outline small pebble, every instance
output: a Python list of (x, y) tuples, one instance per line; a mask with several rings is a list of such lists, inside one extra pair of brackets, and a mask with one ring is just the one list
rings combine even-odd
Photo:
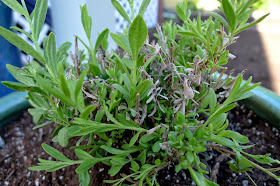
[(236, 177), (236, 173), (232, 173), (232, 176), (235, 177)]
[(176, 183), (179, 183), (179, 180), (177, 178)]
[(272, 146), (270, 147), (274, 149), (276, 147), (274, 145), (270, 145)]
[(168, 174), (165, 178), (166, 180), (170, 180), (171, 178), (170, 174), (169, 176)]
[(250, 119), (248, 119), (248, 123), (251, 124), (252, 124), (252, 120)]
[(243, 180), (242, 182), (242, 186), (248, 186), (249, 182), (248, 180)]
[(265, 126), (268, 127), (269, 126), (268, 123), (265, 123)]
[(35, 181), (35, 186), (39, 186), (39, 180), (38, 177)]
[(0, 137), (0, 148), (4, 148), (5, 144), (5, 143), (1, 136)]
[(63, 176), (59, 176), (59, 180), (62, 180), (63, 178)]
[(260, 132), (259, 131), (255, 134), (260, 135)]
[(9, 185), (9, 181), (5, 181), (4, 184), (5, 185)]

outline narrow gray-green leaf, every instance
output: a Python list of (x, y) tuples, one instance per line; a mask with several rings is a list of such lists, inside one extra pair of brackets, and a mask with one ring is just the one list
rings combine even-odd
[(86, 171), (100, 161), (98, 158), (93, 158), (91, 159), (84, 159), (82, 163), (81, 162), (80, 166), (74, 171), (79, 174), (84, 172)]
[(68, 144), (69, 140), (69, 136), (67, 130), (67, 128), (65, 127), (61, 129), (58, 133), (58, 138), (57, 136), (58, 142), (62, 147), (66, 147)]
[(81, 6), (81, 16), (82, 24), (88, 38), (89, 40), (91, 35), (92, 20), (88, 13), (87, 7), (86, 3), (84, 6)]
[(46, 43), (46, 47), (44, 51), (45, 60), (46, 60), (48, 68), (51, 70), (54, 76), (57, 76), (58, 72), (57, 68), (56, 55), (56, 39), (54, 33), (50, 33), (50, 35), (49, 35)]
[(33, 80), (33, 78), (26, 76), (28, 75), (25, 71), (24, 69), (20, 68), (17, 67), (9, 64), (7, 64), (6, 67), (8, 71), (12, 74), (15, 79), (22, 83), (26, 85), (33, 86), (35, 86), (35, 84)]
[(146, 10), (149, 5), (151, 0), (143, 0), (143, 1), (139, 10), (139, 14), (143, 16)]
[(69, 159), (57, 150), (54, 148), (44, 143), (43, 142), (42, 146), (45, 151), (51, 156), (59, 160), (67, 162), (68, 161), (72, 161)]
[(39, 37), (39, 35), (44, 24), (47, 12), (48, 6), (48, 0), (37, 0), (36, 3), (34, 10), (34, 22), (33, 20), (34, 32), (35, 38), (33, 38), (37, 41)]
[(72, 101), (72, 100), (66, 97), (62, 94), (60, 90), (54, 87), (46, 80), (39, 76), (36, 77), (38, 83), (42, 88), (44, 91), (48, 92), (55, 97), (59, 99), (64, 103), (69, 104), (67, 105), (75, 107), (75, 105)]
[(118, 45), (127, 52), (131, 55), (132, 55), (132, 54), (129, 43), (128, 39), (126, 38), (124, 34), (120, 36), (116, 34), (112, 33), (110, 33), (111, 38), (114, 40), (117, 45)]
[(22, 92), (25, 92), (29, 87), (21, 83), (17, 82), (5, 81), (0, 82), (5, 86), (14, 90)]
[(79, 183), (83, 186), (89, 186), (90, 184), (90, 175), (88, 171), (86, 171), (82, 173), (79, 173)]
[(118, 1), (119, 0), (111, 0), (112, 5), (115, 7), (115, 8), (120, 14), (123, 18), (127, 20), (130, 25), (131, 23), (131, 21), (128, 15), (125, 10), (122, 6)]
[(129, 146), (130, 147), (134, 145), (138, 138), (141, 132), (140, 131), (136, 133), (137, 134), (133, 136), (130, 141)]
[(214, 18), (218, 20), (228, 29), (230, 28), (228, 22), (220, 15), (216, 13), (212, 12), (208, 12), (208, 14), (212, 15)]
[(236, 16), (235, 11), (233, 6), (229, 0), (222, 0), (222, 6), (224, 10), (224, 12), (231, 28), (231, 32), (233, 32), (235, 28), (236, 20)]
[(17, 0), (2, 0), (2, 2), (12, 9), (14, 11), (20, 14), (26, 16), (24, 17), (28, 17), (28, 11), (27, 13)]
[(82, 92), (81, 90), (84, 80), (84, 79), (86, 76), (89, 69), (88, 68), (84, 70), (80, 76), (76, 85), (75, 92), (75, 101), (77, 102), (78, 97), (81, 92)]
[(96, 106), (92, 105), (90, 105), (81, 113), (80, 118), (85, 119), (87, 119), (90, 113), (92, 113), (96, 108)]
[(150, 88), (151, 88), (151, 81), (148, 79), (144, 81), (139, 84), (136, 88), (136, 93), (140, 93), (140, 95), (141, 95)]
[(134, 20), (129, 29), (129, 42), (132, 53), (132, 56), (134, 60), (137, 60), (139, 53), (146, 39), (148, 34), (148, 30), (145, 22), (142, 16), (140, 15), (138, 15)]
[(30, 55), (39, 61), (43, 63), (44, 63), (44, 60), (40, 54), (30, 45), (23, 39), (16, 34), (6, 29), (1, 26), (0, 27), (0, 35), (3, 37), (12, 44), (26, 53)]
[(107, 39), (109, 31), (108, 27), (107, 29), (104, 30), (99, 34), (95, 44), (94, 52), (95, 54), (98, 48), (101, 44), (104, 39)]
[(59, 72), (60, 86), (62, 91), (65, 95), (66, 97), (71, 98), (70, 92), (67, 82), (65, 78), (64, 70), (62, 65), (60, 62), (59, 67)]
[(267, 17), (270, 13), (268, 13), (266, 14), (260, 18), (250, 23), (248, 23), (244, 24), (241, 28), (238, 28), (234, 34), (235, 35), (242, 31), (255, 25), (260, 22)]
[(92, 159), (93, 157), (88, 153), (81, 149), (75, 149), (75, 153), (77, 157), (81, 160), (88, 159)]

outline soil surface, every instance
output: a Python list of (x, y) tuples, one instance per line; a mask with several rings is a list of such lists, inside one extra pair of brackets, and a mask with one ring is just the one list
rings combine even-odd
[[(50, 125), (38, 130), (33, 130), (34, 125), (31, 116), (25, 110), (19, 119), (10, 123), (0, 130), (0, 135), (4, 140), (5, 144), (4, 148), (0, 148), (0, 185), (78, 185), (78, 177), (74, 171), (77, 166), (67, 167), (52, 173), (48, 173), (44, 171), (29, 171), (28, 167), (38, 164), (38, 158), (50, 159), (41, 147), (41, 143), (46, 143), (56, 148), (71, 159), (76, 159), (75, 155), (73, 151), (59, 146), (57, 143), (53, 143), (50, 138), (52, 132), (55, 126)], [(230, 122), (229, 129), (237, 131), (247, 136), (250, 140), (250, 144), (256, 144), (247, 151), (253, 154), (262, 154), (271, 153), (273, 158), (280, 159), (279, 133), (277, 129), (269, 127), (269, 123), (257, 117), (252, 111), (239, 104), (229, 115)], [(201, 157), (205, 156), (208, 161), (203, 162), (209, 167), (207, 168), (212, 174), (211, 179), (216, 181), (221, 185), (240, 185), (244, 186), (253, 184), (245, 173), (235, 173), (230, 170), (227, 163), (229, 159), (215, 151), (210, 151), (201, 155)], [(195, 185), (190, 179), (187, 171), (180, 171), (177, 175), (173, 167), (159, 172), (158, 178), (160, 185)], [(91, 174), (91, 185), (106, 185), (101, 180), (108, 179), (115, 179), (107, 175), (108, 167), (98, 164), (90, 170)], [(250, 171), (248, 173), (258, 186), (273, 185), (277, 185), (277, 182), (259, 170), (254, 170), (254, 172)]]

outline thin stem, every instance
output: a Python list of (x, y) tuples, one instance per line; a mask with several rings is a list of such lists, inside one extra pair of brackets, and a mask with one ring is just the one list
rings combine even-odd
[[(251, 163), (252, 163), (253, 166), (261, 170), (278, 181), (280, 181), (280, 180), (277, 175), (274, 174), (266, 169), (255, 163), (249, 160), (247, 160)], [(230, 151), (220, 147), (216, 147), (211, 145), (212, 148), (214, 149), (218, 149), (222, 151), (226, 152), (232, 155), (237, 156), (236, 153)]]

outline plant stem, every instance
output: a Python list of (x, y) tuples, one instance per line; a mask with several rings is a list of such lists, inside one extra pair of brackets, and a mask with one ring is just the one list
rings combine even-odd
[(133, 83), (134, 87), (136, 87), (137, 81), (136, 77), (137, 79), (137, 59), (133, 59), (133, 65), (134, 63), (133, 70)]
[[(266, 173), (267, 174), (275, 179), (280, 182), (280, 178), (268, 170), (253, 162), (249, 160), (247, 160), (251, 162), (254, 167), (259, 169)], [(211, 145), (211, 149), (212, 148), (216, 150), (218, 149), (225, 152), (235, 156), (237, 156), (236, 153), (230, 151), (220, 147), (216, 147)]]

